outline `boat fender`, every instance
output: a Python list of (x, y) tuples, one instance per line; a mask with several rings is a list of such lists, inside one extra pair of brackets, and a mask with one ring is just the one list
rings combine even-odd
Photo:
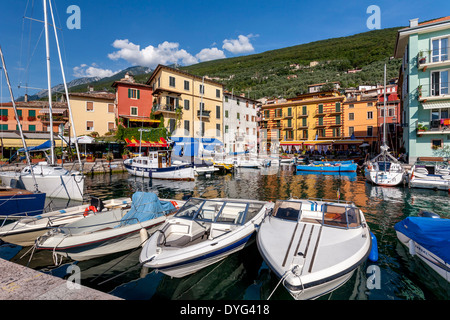
[(409, 254), (410, 253), (413, 257), (416, 254), (415, 245), (414, 241), (412, 240), (408, 241)]
[(97, 212), (97, 208), (94, 206), (90, 206), (86, 208), (83, 215), (83, 216), (87, 217), (85, 216), (89, 215), (89, 214), (91, 210), (94, 214), (95, 213)]
[(140, 230), (140, 234), (141, 244), (142, 245), (148, 240), (149, 236), (147, 230), (145, 228), (141, 228)]
[(371, 231), (370, 233), (372, 241), (372, 245), (371, 250), (368, 257), (370, 261), (375, 262), (378, 260), (378, 249), (377, 240), (375, 236)]

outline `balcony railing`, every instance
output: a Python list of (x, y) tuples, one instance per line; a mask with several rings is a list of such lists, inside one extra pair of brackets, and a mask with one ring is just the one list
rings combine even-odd
[(419, 100), (424, 100), (430, 98), (434, 100), (439, 100), (440, 98), (445, 99), (450, 99), (450, 97), (449, 82), (440, 82), (438, 83), (433, 83), (430, 85), (425, 86), (419, 85), (417, 88), (417, 93)]
[(417, 133), (418, 135), (427, 134), (450, 134), (450, 118), (444, 118), (446, 119), (442, 119), (432, 120), (429, 122), (417, 126)]
[(211, 111), (207, 110), (198, 110), (197, 113), (197, 117), (208, 117), (209, 119)]
[(154, 105), (153, 106), (153, 111), (156, 112), (175, 112), (177, 108), (182, 108), (179, 106), (164, 104), (156, 104)]
[(417, 56), (418, 69), (425, 69), (427, 66), (432, 65), (442, 64), (445, 65), (449, 64), (450, 66), (450, 47), (443, 47), (443, 48), (421, 51)]
[(298, 114), (297, 117), (298, 118), (308, 117), (309, 115), (309, 111), (307, 111), (306, 114), (302, 113)]

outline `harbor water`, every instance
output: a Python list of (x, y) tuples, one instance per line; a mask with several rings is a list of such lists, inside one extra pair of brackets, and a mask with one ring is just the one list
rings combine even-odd
[[(87, 194), (104, 199), (130, 197), (136, 191), (154, 191), (159, 197), (182, 200), (190, 197), (215, 198), (239, 198), (272, 201), (291, 197), (304, 199), (309, 198), (337, 199), (354, 202), (365, 214), (366, 219), (378, 243), (379, 259), (375, 263), (368, 261), (361, 265), (345, 285), (318, 299), (333, 300), (445, 300), (450, 298), (450, 285), (417, 258), (410, 255), (407, 248), (398, 242), (394, 228), (394, 224), (409, 216), (417, 216), (420, 210), (432, 211), (443, 217), (450, 218), (449, 192), (423, 189), (410, 189), (406, 186), (386, 188), (368, 184), (362, 175), (321, 175), (296, 173), (293, 165), (281, 165), (277, 167), (258, 169), (237, 169), (234, 174), (216, 174), (204, 177), (197, 177), (195, 181), (170, 181), (136, 178), (124, 173), (95, 175), (86, 177)], [(67, 259), (55, 267), (51, 252), (35, 251), (31, 257), (30, 247), (22, 247), (6, 243), (0, 244), (0, 257), (61, 278), (69, 278), (68, 268), (75, 264), (80, 270), (81, 284), (127, 300), (265, 300), (270, 296), (270, 300), (293, 300), (272, 271), (267, 266), (260, 255), (255, 242), (225, 259), (194, 274), (178, 279), (141, 267), (139, 263), (140, 249), (80, 262)], [(54, 208), (76, 205), (80, 203), (55, 200), (50, 203)]]

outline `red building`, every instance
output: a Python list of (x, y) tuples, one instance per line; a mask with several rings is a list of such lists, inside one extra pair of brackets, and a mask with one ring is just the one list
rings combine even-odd
[(381, 144), (383, 137), (383, 128), (385, 112), (386, 112), (386, 141), (390, 151), (396, 154), (399, 153), (399, 149), (402, 147), (401, 140), (402, 135), (400, 101), (398, 94), (398, 88), (397, 84), (386, 85), (386, 111), (384, 107), (384, 87), (377, 87), (378, 100), (377, 104), (378, 114), (379, 140)]
[(152, 86), (135, 82), (134, 77), (127, 73), (124, 78), (119, 81), (115, 81), (112, 85), (116, 90), (117, 113), (116, 116), (120, 123), (121, 123), (126, 127), (151, 127), (158, 126), (160, 121), (158, 120), (150, 119), (150, 115), (152, 110), (153, 103)]

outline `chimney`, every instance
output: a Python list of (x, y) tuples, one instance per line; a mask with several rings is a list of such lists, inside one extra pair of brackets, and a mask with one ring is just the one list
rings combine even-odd
[(28, 94), (25, 94), (24, 97), (24, 102), (28, 102)]
[(409, 26), (410, 28), (415, 27), (419, 26), (418, 25), (418, 18), (414, 18), (416, 19), (410, 19), (409, 22), (410, 23)]
[(89, 92), (93, 92), (94, 91), (94, 87), (90, 85), (88, 85), (88, 90)]

